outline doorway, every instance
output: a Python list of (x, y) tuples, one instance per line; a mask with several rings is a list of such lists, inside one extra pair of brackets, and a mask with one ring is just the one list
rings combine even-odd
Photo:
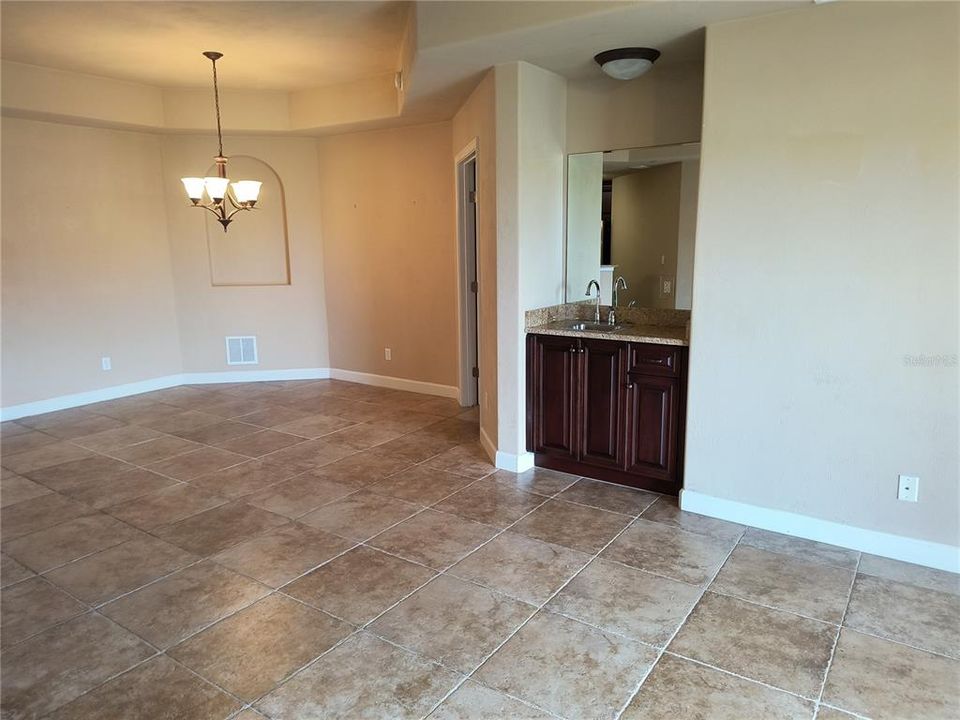
[(479, 393), (478, 306), (479, 285), (477, 251), (477, 152), (475, 141), (457, 157), (456, 166), (457, 204), (460, 281), (459, 303), (460, 312), (460, 404), (465, 407), (472, 407), (478, 403)]

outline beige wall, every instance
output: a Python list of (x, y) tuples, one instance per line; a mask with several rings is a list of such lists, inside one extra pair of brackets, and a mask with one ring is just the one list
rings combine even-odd
[(634, 299), (640, 307), (674, 308), (674, 295), (661, 295), (660, 290), (661, 276), (672, 278), (676, 277), (680, 202), (681, 163), (669, 163), (613, 178), (611, 217), (611, 263), (617, 266), (616, 275), (625, 277), (629, 289), (619, 293), (619, 302), (626, 305)]
[(498, 249), (499, 450), (507, 456), (522, 456), (525, 452), (525, 352), (524, 314), (526, 310), (563, 302), (563, 219), (566, 82), (564, 78), (536, 66), (521, 62), (496, 66)]
[[(708, 28), (699, 224), (697, 232), (685, 488), (713, 496), (921, 540), (958, 546), (958, 312), (958, 10), (955, 3), (836, 3)], [(898, 472), (921, 477), (918, 504), (896, 500)]]
[(497, 442), (497, 254), (497, 196), (495, 80), (491, 69), (454, 117), (451, 124), (452, 142), (451, 150), (453, 158), (475, 138), (477, 145), (477, 200), (478, 308), (481, 427), (489, 442), (495, 447)]
[(605, 77), (568, 83), (566, 105), (566, 153), (575, 153), (650, 146), (699, 141), (701, 134), (701, 116), (703, 85), (703, 66), (699, 63), (684, 63), (671, 66), (658, 65), (646, 75), (629, 82), (619, 81)]
[[(180, 346), (172, 282), (163, 186), (161, 182), (161, 141), (157, 136), (4, 118), (2, 125), (2, 407), (179, 373)], [(112, 357), (112, 371), (101, 371), (102, 356)]]
[(675, 308), (690, 310), (692, 305), (692, 292), (695, 244), (698, 207), (699, 159), (681, 161), (681, 176), (677, 249), (677, 264), (675, 288)]
[[(169, 234), (180, 323), (184, 372), (193, 372), (323, 368), (329, 366), (324, 279), (324, 259), (321, 235), (316, 145), (311, 138), (225, 137), (225, 150), (228, 154), (251, 156), (269, 165), (278, 175), (286, 195), (290, 269), (290, 285), (217, 287), (211, 285), (206, 213), (187, 203), (179, 178), (185, 174), (203, 175), (216, 150), (215, 139), (208, 136), (170, 136), (163, 136), (163, 186), (167, 194)], [(224, 340), (227, 335), (257, 335), (260, 364), (248, 367), (226, 366)], [(241, 243), (241, 233), (230, 230), (226, 237)], [(266, 195), (260, 204), (266, 212), (266, 205), (278, 200)], [(241, 213), (231, 228), (246, 222)]]
[[(457, 267), (450, 123), (429, 125), (328, 137), (317, 141), (319, 172), (319, 205), (322, 217), (331, 365), (337, 368), (457, 386)], [(392, 348), (392, 361), (384, 360), (385, 347)]]

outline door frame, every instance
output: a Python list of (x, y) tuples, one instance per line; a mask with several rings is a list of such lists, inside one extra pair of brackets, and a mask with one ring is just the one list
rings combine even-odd
[[(459, 401), (461, 406), (467, 407), (479, 404), (481, 394), (479, 377), (473, 382), (471, 357), (476, 357), (478, 368), (480, 355), (480, 293), (481, 281), (479, 263), (479, 242), (478, 221), (482, 199), (479, 189), (479, 140), (474, 136), (454, 157), (457, 235), (458, 287), (457, 299), (458, 309), (458, 357)], [(475, 297), (471, 298), (468, 257), (470, 250), (468, 240), (466, 206), (468, 202), (465, 189), (465, 168), (472, 159), (474, 164), (475, 192), (474, 209), (475, 215), (473, 245), (474, 263), (478, 288)], [(471, 301), (476, 303), (476, 326), (471, 329), (469, 307)]]

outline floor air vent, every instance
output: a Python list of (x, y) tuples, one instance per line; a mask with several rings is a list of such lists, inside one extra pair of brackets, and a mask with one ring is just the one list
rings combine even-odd
[(257, 344), (255, 336), (227, 336), (226, 341), (227, 365), (239, 365), (258, 364)]

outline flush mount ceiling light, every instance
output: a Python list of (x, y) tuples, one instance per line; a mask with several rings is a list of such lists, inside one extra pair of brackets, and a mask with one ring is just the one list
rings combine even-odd
[[(231, 182), (227, 175), (226, 168), (228, 159), (223, 153), (222, 134), (216, 63), (224, 55), (215, 51), (207, 51), (202, 54), (212, 62), (214, 93), (218, 140), (218, 154), (215, 158), (217, 177), (190, 177), (180, 178), (194, 207), (199, 207), (207, 210), (213, 214), (226, 232), (233, 217), (238, 211), (254, 209), (260, 192), (261, 182), (250, 180)], [(203, 203), (204, 191), (208, 198), (209, 202)], [(233, 209), (228, 211), (227, 202)]]
[(661, 53), (656, 49), (640, 47), (607, 50), (596, 55), (594, 59), (608, 76), (621, 80), (631, 80), (645, 74), (659, 57)]

